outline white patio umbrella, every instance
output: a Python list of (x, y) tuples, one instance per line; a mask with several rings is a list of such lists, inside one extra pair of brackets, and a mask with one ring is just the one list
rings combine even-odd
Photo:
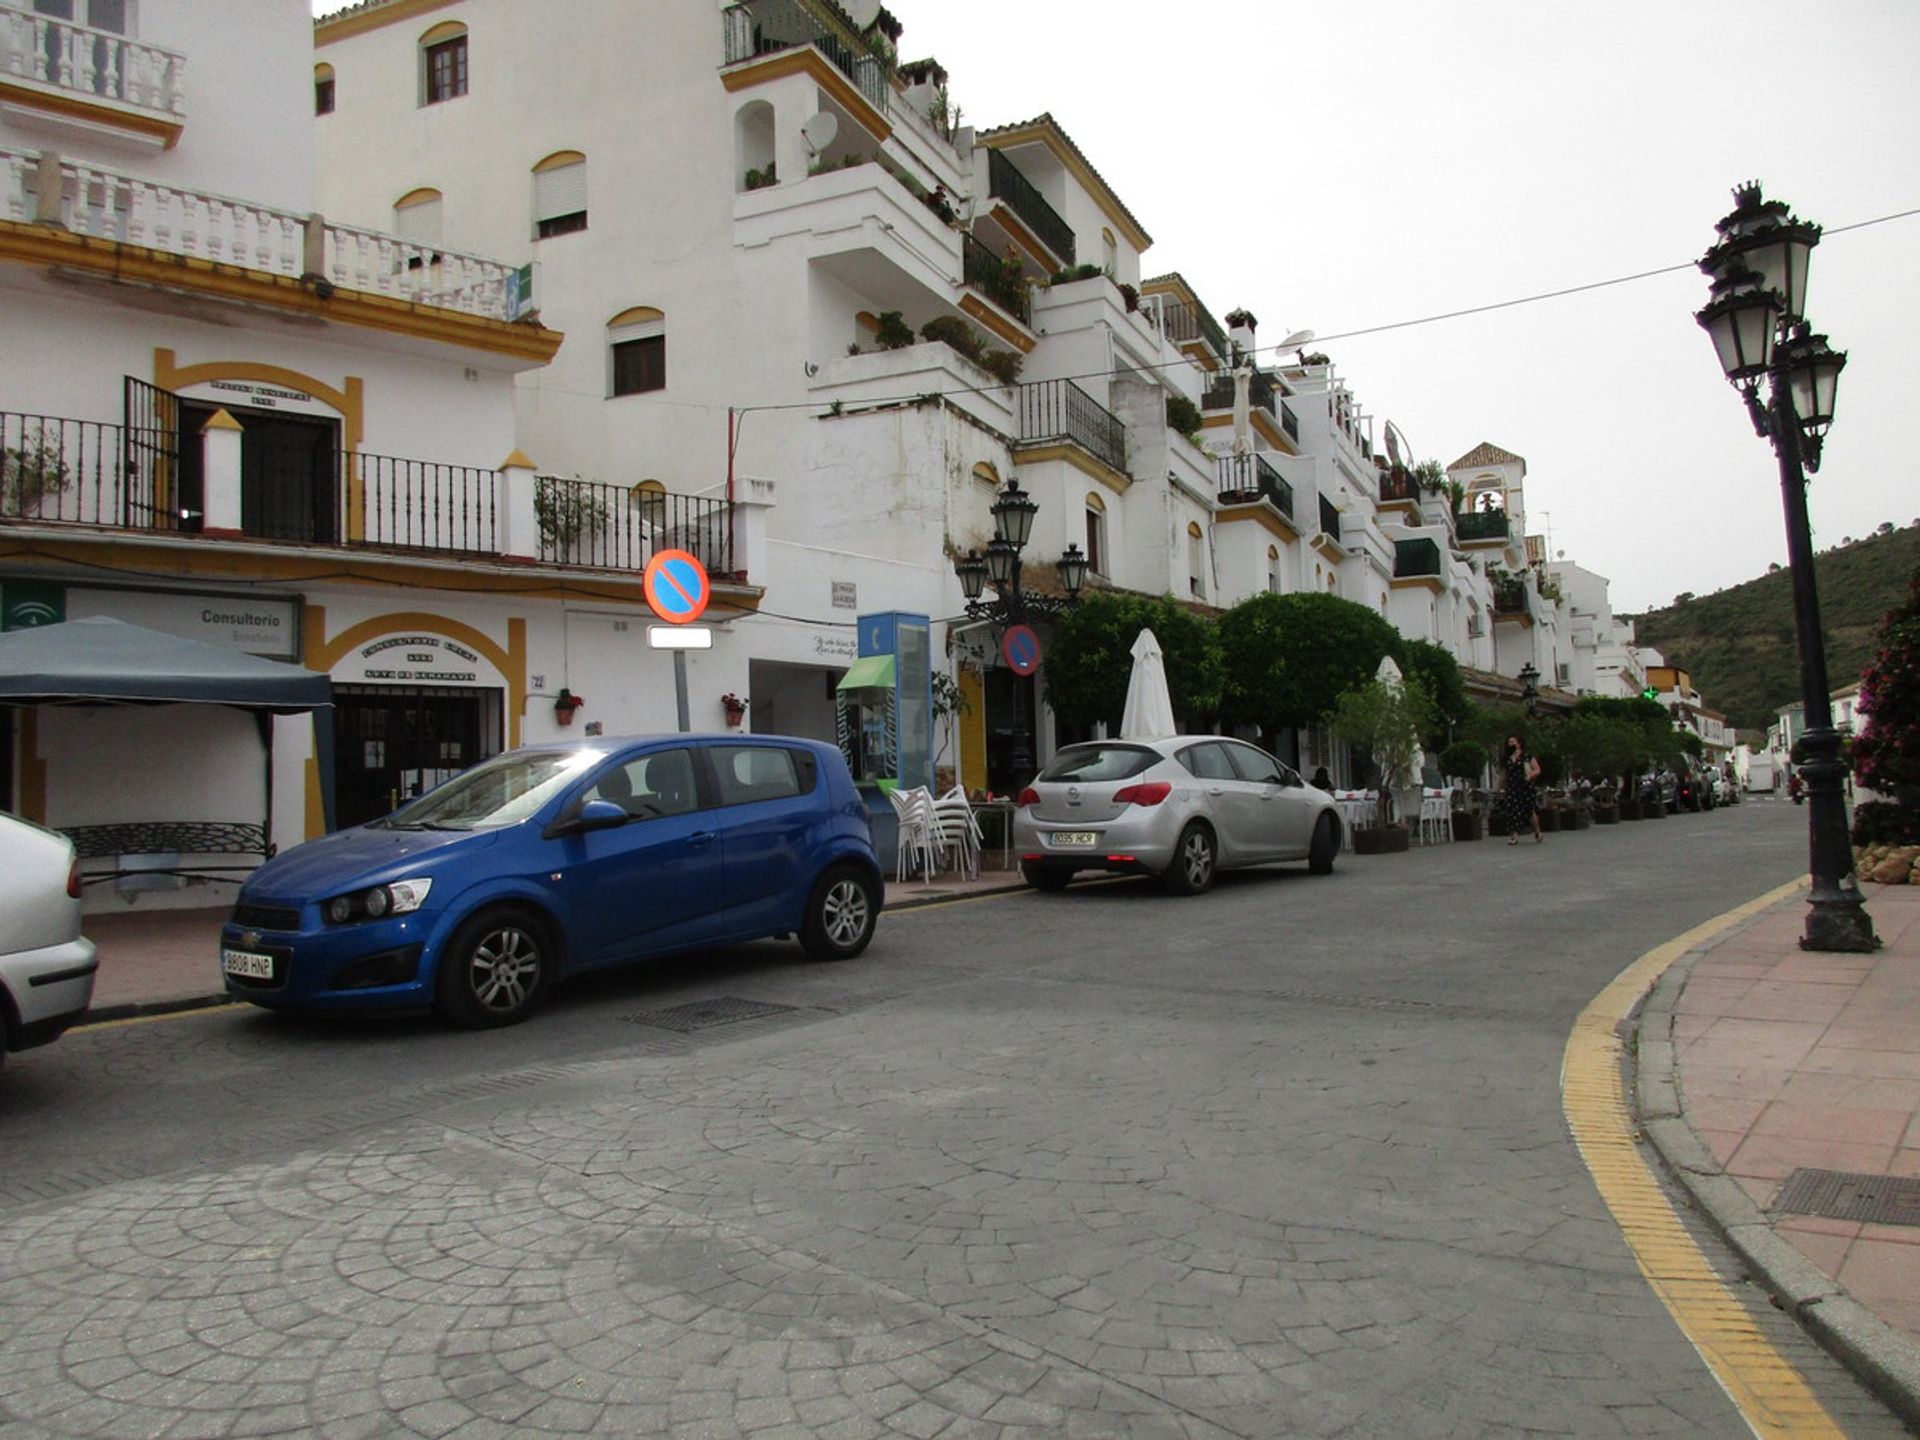
[(1166, 738), (1178, 733), (1165, 673), (1163, 653), (1151, 629), (1142, 629), (1131, 648), (1133, 663), (1123, 711), (1120, 738), (1139, 740)]

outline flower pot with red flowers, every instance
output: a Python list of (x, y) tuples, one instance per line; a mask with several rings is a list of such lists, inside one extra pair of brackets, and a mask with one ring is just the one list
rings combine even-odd
[(570, 726), (577, 711), (584, 706), (584, 697), (576, 695), (564, 686), (554, 701), (554, 711), (556, 722), (562, 726)]
[(738, 728), (742, 723), (750, 702), (732, 693), (725, 693), (721, 698), (721, 703), (725, 712), (727, 727)]

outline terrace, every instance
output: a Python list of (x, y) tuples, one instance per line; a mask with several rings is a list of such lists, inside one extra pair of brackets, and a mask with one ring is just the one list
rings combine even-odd
[(69, 114), (77, 109), (84, 118), (157, 146), (171, 147), (182, 131), (185, 118), (184, 55), (113, 32), (11, 5), (0, 5), (0, 81), (9, 83), (9, 103), (35, 109), (44, 91), (46, 108)]

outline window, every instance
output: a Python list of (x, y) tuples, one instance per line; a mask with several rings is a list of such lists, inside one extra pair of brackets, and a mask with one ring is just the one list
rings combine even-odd
[(394, 206), (394, 232), (403, 242), (404, 268), (418, 270), (437, 263), (439, 257), (434, 252), (441, 243), (442, 215), (442, 193), (435, 189), (423, 187), (404, 196)]
[(535, 238), (544, 239), (584, 230), (588, 227), (586, 157), (578, 151), (562, 151), (548, 157), (533, 167)]
[(325, 115), (333, 113), (335, 106), (335, 75), (332, 67), (326, 63), (315, 66), (314, 79), (314, 99), (316, 115)]
[(663, 311), (650, 307), (635, 307), (614, 317), (608, 324), (609, 362), (609, 395), (614, 397), (663, 390), (666, 386), (666, 355)]
[(816, 770), (813, 757), (784, 747), (766, 746), (720, 746), (711, 751), (719, 794), (719, 805), (726, 806), (797, 797), (812, 792)]
[(582, 797), (583, 801), (604, 800), (620, 806), (629, 816), (642, 819), (688, 813), (697, 808), (698, 798), (691, 752), (680, 749), (642, 755), (601, 775)]
[(1291, 785), (1299, 783), (1298, 777), (1293, 775), (1275, 759), (1256, 747), (1246, 744), (1228, 742), (1225, 747), (1234, 769), (1242, 780), (1258, 784)]
[(1190, 591), (1193, 596), (1202, 597), (1205, 593), (1203, 582), (1204, 558), (1204, 543), (1202, 533), (1197, 523), (1190, 522), (1188, 529), (1188, 560)]
[(430, 29), (421, 39), (422, 68), (422, 104), (434, 104), (464, 95), (468, 92), (468, 49), (466, 28), (454, 21)]
[(1268, 582), (1267, 586), (1269, 593), (1280, 593), (1282, 588), (1281, 577), (1280, 557), (1277, 547), (1270, 546), (1267, 554), (1268, 568)]
[(1086, 503), (1086, 549), (1089, 572), (1105, 576), (1108, 572), (1105, 561), (1106, 557), (1104, 503), (1098, 495), (1089, 494)]
[(1180, 752), (1178, 758), (1183, 767), (1198, 778), (1206, 780), (1235, 780), (1239, 778), (1233, 767), (1224, 745), (1216, 741), (1188, 747)]

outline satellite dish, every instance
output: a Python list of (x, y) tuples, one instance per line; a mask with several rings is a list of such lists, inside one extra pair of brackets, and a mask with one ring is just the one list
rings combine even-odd
[(801, 127), (801, 135), (811, 154), (818, 155), (837, 137), (838, 127), (837, 115), (822, 110), (810, 117)]
[(1303, 329), (1292, 332), (1275, 348), (1279, 350), (1295, 349), (1303, 347), (1314, 339), (1316, 332), (1311, 329)]
[(855, 28), (863, 32), (871, 26), (877, 18), (882, 7), (881, 0), (843, 0), (841, 8), (853, 22)]
[(1410, 444), (1396, 425), (1391, 421), (1387, 421), (1384, 430), (1384, 437), (1390, 463), (1395, 466), (1404, 468), (1411, 464), (1412, 449)]

